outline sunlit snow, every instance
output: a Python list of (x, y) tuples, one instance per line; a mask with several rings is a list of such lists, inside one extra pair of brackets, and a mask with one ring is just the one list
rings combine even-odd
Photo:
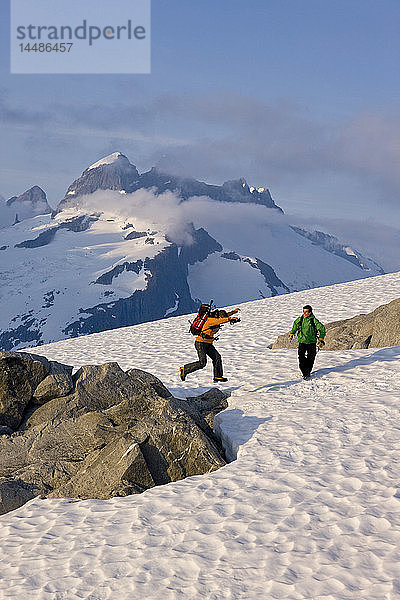
[[(0, 518), (0, 545), (4, 559), (0, 564), (0, 598), (51, 600), (150, 598), (155, 600), (196, 599), (262, 599), (391, 600), (399, 597), (400, 495), (400, 448), (399, 423), (400, 347), (318, 353), (313, 377), (306, 382), (299, 378), (296, 350), (268, 350), (268, 345), (291, 325), (305, 303), (311, 303), (319, 320), (326, 322), (365, 313), (400, 296), (400, 273), (385, 275), (241, 304), (241, 324), (223, 326), (217, 343), (229, 382), (223, 387), (231, 392), (229, 408), (216, 417), (217, 429), (233, 462), (213, 473), (154, 488), (142, 494), (107, 501), (33, 500), (23, 507)], [(41, 355), (77, 366), (116, 360), (124, 368), (141, 368), (157, 375), (177, 397), (194, 396), (211, 387), (211, 365), (180, 382), (179, 366), (195, 357), (193, 338), (188, 332), (187, 315), (72, 339), (36, 349)]]

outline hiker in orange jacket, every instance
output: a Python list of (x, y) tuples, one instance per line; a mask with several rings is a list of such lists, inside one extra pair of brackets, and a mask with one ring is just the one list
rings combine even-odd
[(215, 339), (215, 335), (223, 324), (229, 322), (233, 324), (241, 320), (232, 316), (241, 309), (237, 308), (228, 312), (224, 310), (215, 310), (211, 312), (204, 325), (200, 334), (196, 337), (195, 346), (198, 356), (198, 361), (187, 364), (180, 368), (180, 375), (183, 382), (187, 375), (206, 366), (208, 355), (213, 363), (214, 383), (221, 382), (226, 382), (227, 378), (223, 376), (222, 357), (213, 345)]

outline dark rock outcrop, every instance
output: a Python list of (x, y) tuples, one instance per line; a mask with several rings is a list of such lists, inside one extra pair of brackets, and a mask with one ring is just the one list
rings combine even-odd
[[(396, 299), (389, 303), (379, 307), (369, 314), (361, 314), (348, 319), (333, 322), (326, 324), (326, 332), (325, 345), (322, 349), (331, 350), (359, 349), (396, 346), (400, 344), (400, 299)], [(272, 346), (273, 349), (286, 348), (294, 348), (298, 345), (296, 340), (289, 344), (289, 334), (286, 333), (279, 336)]]
[(126, 192), (131, 192), (137, 189), (137, 183), (139, 179), (139, 174), (135, 166), (121, 153), (117, 152), (92, 166), (85, 170), (79, 178), (70, 185), (64, 198), (59, 205), (58, 210), (76, 204), (76, 199), (80, 196), (90, 194), (100, 189), (122, 190)]
[(73, 386), (71, 373), (73, 368), (61, 364), (55, 361), (49, 361), (45, 358), (37, 355), (20, 352), (0, 352), (0, 426), (9, 427), (14, 430), (20, 426), (26, 409), (31, 400), (38, 404), (45, 402), (50, 399), (69, 393)]
[(194, 475), (213, 471), (226, 464), (222, 447), (212, 430), (213, 418), (216, 413), (227, 407), (226, 395), (218, 390), (211, 390), (198, 398), (176, 399), (154, 375), (134, 368), (125, 372), (115, 363), (84, 366), (71, 378), (71, 367), (33, 355), (9, 352), (0, 355), (5, 375), (1, 378), (0, 397), (2, 402), (3, 424), (0, 428), (0, 514), (16, 508), (37, 495), (48, 497), (107, 498), (142, 492), (148, 488)]
[(193, 397), (187, 397), (188, 401), (195, 406), (207, 423), (212, 429), (215, 415), (228, 407), (227, 395), (217, 388), (212, 388), (199, 396)]
[(132, 263), (126, 262), (118, 265), (109, 271), (106, 272), (99, 276), (94, 283), (99, 284), (107, 285), (111, 285), (114, 278), (121, 274), (122, 272), (127, 271), (127, 272), (132, 271), (138, 274), (143, 266), (143, 260), (138, 260)]
[(138, 274), (142, 268), (146, 275), (146, 288), (137, 290), (130, 297), (114, 300), (91, 307), (82, 307), (83, 317), (67, 325), (63, 332), (69, 336), (74, 337), (79, 335), (141, 323), (160, 319), (166, 316), (174, 316), (191, 313), (197, 309), (198, 305), (191, 297), (188, 281), (188, 266), (196, 262), (205, 260), (208, 256), (214, 252), (222, 250), (221, 245), (202, 228), (197, 230), (193, 227), (190, 232), (193, 242), (190, 246), (185, 246), (179, 249), (173, 242), (153, 258), (147, 258), (143, 261), (139, 260), (132, 263), (125, 262), (108, 272), (103, 274), (96, 280), (94, 284), (110, 285), (115, 277), (123, 271), (134, 271)]
[(195, 311), (197, 306), (191, 297), (187, 281), (188, 267), (178, 254), (178, 249), (176, 245), (170, 245), (153, 258), (146, 258), (143, 265), (146, 276), (146, 288), (142, 290), (136, 290), (130, 297), (114, 300), (91, 307), (82, 307), (83, 316), (67, 325), (63, 332), (70, 337), (75, 337), (79, 335), (117, 328), (160, 319), (177, 303), (176, 309), (169, 316), (190, 313)]

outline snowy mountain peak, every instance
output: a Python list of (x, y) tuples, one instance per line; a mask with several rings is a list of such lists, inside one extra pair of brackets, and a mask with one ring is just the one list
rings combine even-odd
[(96, 169), (97, 168), (104, 165), (110, 165), (121, 159), (122, 159), (123, 162), (126, 162), (130, 164), (129, 161), (125, 155), (124, 155), (120, 152), (115, 152), (105, 157), (104, 157), (90, 166), (87, 170), (88, 171), (92, 169)]
[(79, 178), (74, 181), (69, 187), (64, 198), (59, 205), (58, 210), (62, 210), (69, 207), (79, 205), (79, 197), (85, 195), (91, 194), (98, 190), (103, 190), (108, 189), (121, 191), (132, 192), (138, 189), (139, 174), (136, 168), (129, 160), (126, 156), (119, 152), (116, 152), (101, 159), (86, 169)]
[(51, 211), (51, 209), (47, 202), (47, 198), (45, 192), (38, 186), (36, 185), (29, 189), (19, 196), (15, 196), (6, 201), (7, 206), (15, 205), (13, 206), (21, 205), (25, 203), (31, 203), (32, 205), (43, 204), (47, 205), (45, 211), (41, 214), (46, 214)]
[(0, 228), (4, 228), (22, 221), (39, 215), (50, 214), (52, 210), (47, 201), (46, 194), (39, 186), (35, 185), (20, 195), (11, 197), (7, 201), (0, 197)]

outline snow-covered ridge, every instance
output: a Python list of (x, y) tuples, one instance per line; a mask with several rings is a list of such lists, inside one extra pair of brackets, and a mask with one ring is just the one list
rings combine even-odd
[(89, 166), (87, 170), (89, 170), (94, 169), (103, 165), (109, 165), (113, 163), (118, 160), (122, 155), (123, 157), (122, 153), (118, 152), (115, 152), (105, 157), (104, 157), (90, 166)]
[[(299, 379), (295, 350), (268, 351), (267, 344), (290, 325), (306, 301), (313, 305), (315, 314), (323, 321), (354, 316), (400, 296), (400, 273), (387, 275), (245, 303), (241, 307), (241, 324), (223, 327), (217, 346), (223, 357), (231, 396), (229, 408), (217, 417), (217, 428), (236, 461), (209, 475), (199, 476), (148, 490), (144, 494), (106, 501), (36, 500), (0, 518), (0, 545), (6, 559), (0, 563), (0, 596), (5, 599), (29, 597), (33, 600), (146, 597), (150, 599), (204, 598), (259, 599), (393, 600), (399, 595), (398, 576), (400, 533), (400, 461), (399, 424), (400, 348), (318, 353), (313, 379), (306, 382)], [(181, 316), (42, 346), (37, 353), (75, 365), (117, 360), (123, 368), (138, 367), (157, 374), (176, 396), (193, 396), (210, 387), (211, 365), (181, 383), (178, 374), (179, 365), (195, 356), (186, 316)]]

